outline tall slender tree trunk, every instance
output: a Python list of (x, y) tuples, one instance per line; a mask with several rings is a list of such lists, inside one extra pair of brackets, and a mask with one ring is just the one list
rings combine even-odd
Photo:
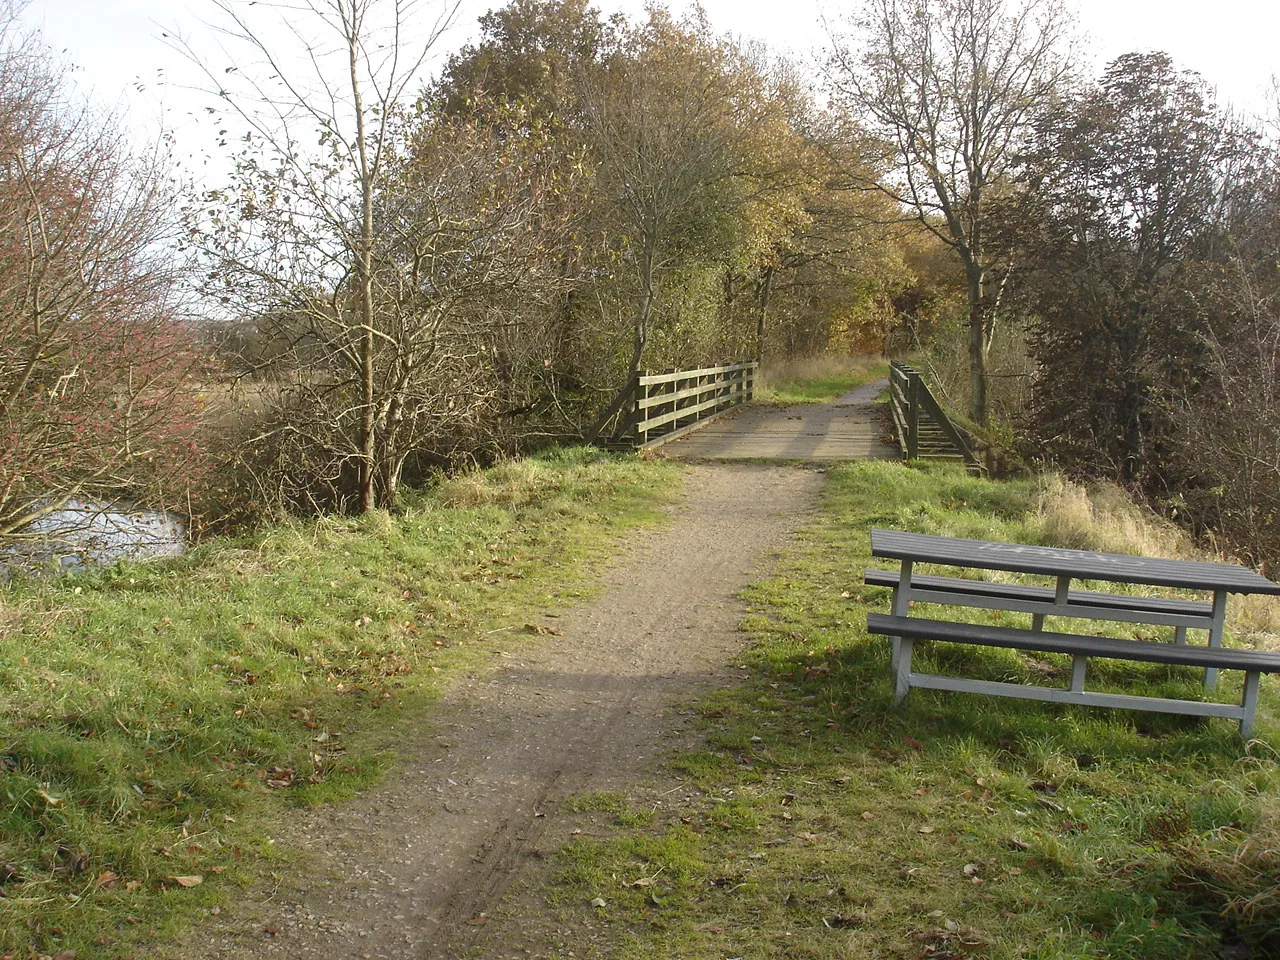
[(969, 354), (970, 398), (969, 411), (971, 419), (980, 424), (986, 423), (987, 414), (986, 391), (986, 337), (987, 317), (984, 299), (985, 289), (985, 270), (977, 263), (971, 260), (966, 266), (969, 313)]
[(359, 509), (361, 513), (370, 512), (376, 505), (376, 482), (375, 357), (374, 313), (372, 249), (374, 240), (373, 208), (375, 171), (371, 168), (367, 148), (362, 91), (359, 75), (359, 11), (353, 2), (350, 10), (351, 20), (348, 36), (349, 71), (355, 117), (361, 196), (361, 223), (356, 252), (361, 330), (359, 358), (360, 362), (361, 411), (359, 437)]
[(773, 265), (765, 268), (760, 279), (758, 308), (755, 339), (756, 355), (755, 359), (759, 362), (763, 362), (768, 313), (775, 271)]

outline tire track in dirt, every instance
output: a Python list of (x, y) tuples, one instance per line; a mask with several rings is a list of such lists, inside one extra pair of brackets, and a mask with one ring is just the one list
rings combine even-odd
[[(689, 467), (684, 497), (663, 529), (636, 536), (604, 573), (601, 597), (544, 623), (557, 632), (504, 656), (496, 670), (455, 683), (430, 731), (403, 730), (402, 761), (386, 783), (347, 804), (304, 813), (283, 844), (308, 848), (316, 860), (272, 893), (228, 911), (190, 941), (200, 957), (287, 957), (293, 960), (338, 960), (342, 958), (452, 960), (474, 947), (486, 915), (513, 881), (537, 873), (543, 834), (558, 821), (562, 800), (587, 791), (624, 790), (651, 772), (679, 725), (669, 705), (716, 681), (739, 678), (732, 661), (743, 645), (738, 626), (744, 609), (736, 597), (805, 520), (826, 477), (812, 468), (709, 464)], [(503, 952), (509, 956), (521, 931), (503, 930)]]

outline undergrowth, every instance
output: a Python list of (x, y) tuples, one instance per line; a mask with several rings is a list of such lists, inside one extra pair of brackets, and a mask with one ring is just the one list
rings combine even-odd
[[(950, 469), (865, 461), (833, 470), (821, 515), (773, 576), (747, 590), (747, 680), (704, 697), (695, 705), (705, 728), (705, 746), (670, 761), (684, 788), (659, 806), (651, 824), (626, 827), (620, 817), (604, 837), (578, 838), (561, 853), (549, 900), (565, 921), (608, 925), (609, 947), (581, 946), (576, 957), (670, 958), (781, 957), (808, 958), (1193, 958), (1280, 956), (1280, 818), (1276, 682), (1265, 678), (1256, 741), (1245, 745), (1229, 721), (1035, 703), (916, 689), (900, 709), (893, 706), (887, 640), (864, 633), (867, 611), (888, 609), (888, 591), (864, 586), (869, 526), (1032, 543), (1184, 554), (1187, 545), (1108, 493), (1083, 503), (1078, 490), (1055, 480), (993, 483)], [(919, 669), (1064, 686), (1071, 670), (1065, 658), (925, 643)], [(1182, 669), (1112, 662), (1093, 669), (1091, 687), (1187, 698), (1205, 696), (1198, 676)], [(1236, 699), (1240, 681), (1228, 673), (1213, 697)], [(1025, 615), (972, 610), (974, 618), (1024, 623)], [(1114, 624), (1114, 633), (1155, 637), (1155, 629)], [(1229, 643), (1252, 642), (1239, 631)]]
[(207, 544), (183, 558), (154, 564), (123, 564), (62, 579), (11, 581), (0, 593), (0, 956), (127, 957), (199, 909), (215, 907), (281, 856), (269, 839), (273, 825), (291, 806), (336, 800), (377, 779), (393, 757), (392, 723), (417, 716), (454, 674), (485, 662), (497, 641), (505, 647), (536, 631), (526, 624), (536, 610), (583, 595), (587, 562), (604, 556), (618, 531), (653, 519), (675, 487), (676, 467), (581, 449), (558, 452), (458, 478), (411, 498), (403, 513), (292, 523), (247, 541)]

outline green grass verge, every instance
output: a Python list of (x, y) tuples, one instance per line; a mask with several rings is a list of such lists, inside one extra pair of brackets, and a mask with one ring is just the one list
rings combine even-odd
[(539, 632), (529, 616), (588, 592), (587, 563), (607, 555), (618, 531), (655, 519), (677, 486), (677, 467), (577, 448), (450, 480), (431, 492), (414, 496), (402, 514), (291, 524), (245, 542), (210, 544), (174, 562), (117, 566), (62, 579), (10, 582), (0, 598), (0, 956), (122, 957), (180, 927), (187, 917), (229, 899), (279, 856), (267, 836), (290, 806), (342, 799), (378, 778), (393, 759), (392, 722), (419, 715), (452, 676)]
[[(871, 524), (951, 535), (1051, 543), (1036, 481), (996, 484), (947, 469), (865, 461), (833, 470), (820, 519), (774, 577), (748, 590), (750, 647), (743, 658), (751, 679), (705, 697), (696, 705), (706, 727), (705, 749), (673, 758), (673, 772), (689, 786), (686, 799), (664, 803), (650, 825), (624, 827), (620, 817), (604, 838), (578, 838), (561, 853), (551, 899), (568, 921), (609, 930), (607, 948), (583, 944), (576, 957), (722, 959), (726, 957), (851, 958), (1212, 958), (1233, 944), (1239, 956), (1280, 956), (1280, 820), (1276, 683), (1265, 680), (1257, 742), (1245, 750), (1233, 724), (1220, 720), (1077, 708), (915, 689), (901, 709), (892, 706), (887, 640), (864, 635), (866, 612), (887, 609), (888, 591), (862, 585)], [(1064, 686), (1071, 669), (1063, 658), (925, 644), (920, 668)], [(1197, 676), (1174, 668), (1099, 664), (1091, 683), (1136, 692), (1193, 698), (1203, 695)], [(975, 617), (1019, 622), (1019, 615), (972, 610)], [(1238, 697), (1238, 680), (1228, 678), (1216, 696)]]
[(784, 365), (775, 370), (766, 370), (755, 393), (756, 402), (782, 405), (825, 403), (834, 400), (853, 389), (888, 376), (888, 362), (884, 360), (860, 358), (827, 358), (820, 362)]

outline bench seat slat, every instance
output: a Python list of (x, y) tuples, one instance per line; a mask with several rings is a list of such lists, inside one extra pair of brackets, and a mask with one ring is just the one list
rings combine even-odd
[[(1069, 604), (1094, 608), (1177, 614), (1208, 618), (1212, 616), (1212, 603), (1201, 601), (1134, 596), (1071, 589), (1068, 594)], [(1030, 585), (995, 583), (988, 581), (928, 575), (912, 576), (912, 586), (960, 595), (967, 594), (982, 597), (1052, 603), (1055, 595), (1054, 588)], [(866, 569), (865, 580), (868, 585), (894, 587), (898, 586), (898, 572), (876, 569)]]
[(1173, 645), (1115, 638), (1038, 631), (871, 613), (868, 617), (868, 632), (882, 635), (958, 642), (978, 645), (1198, 667), (1213, 667), (1257, 672), (1280, 673), (1280, 654), (1236, 649)]

